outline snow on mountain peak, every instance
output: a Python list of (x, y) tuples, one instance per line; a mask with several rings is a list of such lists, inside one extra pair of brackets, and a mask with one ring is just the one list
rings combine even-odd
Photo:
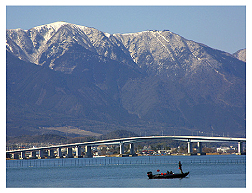
[(67, 24), (69, 23), (62, 21), (58, 21), (60, 22), (56, 22), (52, 23), (39, 26), (32, 28), (35, 29), (50, 28), (48, 29), (52, 28), (56, 31), (63, 25)]
[(7, 30), (7, 40), (6, 45), (8, 50), (18, 57), (36, 64), (43, 65), (46, 61), (52, 67), (54, 64), (55, 59), (63, 55), (70, 45), (78, 44), (80, 46), (96, 54), (134, 66), (136, 65), (141, 68), (146, 67), (153, 72), (166, 74), (170, 76), (176, 75), (178, 70), (181, 68), (188, 72), (188, 68), (193, 71), (198, 65), (202, 66), (208, 64), (204, 60), (213, 60), (212, 64), (207, 66), (218, 68), (219, 62), (212, 58), (202, 45), (192, 41), (187, 40), (180, 36), (168, 30), (149, 30), (135, 33), (115, 34), (104, 33), (92, 27), (88, 27), (60, 21), (32, 28), (26, 31), (24, 30)]
[(111, 34), (105, 32), (105, 34), (104, 32), (105, 36), (109, 38), (111, 35)]

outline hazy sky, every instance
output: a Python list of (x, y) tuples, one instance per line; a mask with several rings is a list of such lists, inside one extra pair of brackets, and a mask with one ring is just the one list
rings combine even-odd
[(167, 29), (182, 36), (187, 39), (193, 40), (207, 45), (213, 48), (225, 51), (231, 53), (235, 52), (246, 47), (246, 6), (6, 6), (6, 29), (17, 29), (15, 28), (29, 29), (33, 27), (58, 21), (63, 21), (89, 27), (93, 27), (101, 31), (109, 33), (129, 33), (147, 30), (162, 30)]

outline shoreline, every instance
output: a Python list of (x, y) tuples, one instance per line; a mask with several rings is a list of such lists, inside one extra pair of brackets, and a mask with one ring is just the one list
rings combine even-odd
[[(133, 155), (125, 154), (118, 154), (108, 155), (94, 156), (91, 158), (96, 158), (113, 157), (143, 157), (141, 156), (146, 157), (151, 156), (149, 157), (159, 156), (157, 157), (164, 156), (200, 156), (223, 155), (221, 156), (230, 155), (246, 155), (246, 152), (245, 152), (241, 154), (237, 153), (212, 153), (196, 154), (198, 153), (190, 154), (178, 154), (162, 155), (145, 155), (137, 154)], [(47, 157), (41, 158), (40, 157), (32, 158), (26, 157), (28, 158), (22, 159), (18, 159), (6, 158), (6, 160), (26, 160), (43, 159), (59, 159), (58, 157), (52, 158)], [(67, 159), (67, 157), (62, 157), (63, 159)], [(80, 158), (85, 158), (85, 156), (81, 157), (77, 157)]]

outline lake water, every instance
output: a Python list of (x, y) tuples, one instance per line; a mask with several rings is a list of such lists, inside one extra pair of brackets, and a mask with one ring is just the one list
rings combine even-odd
[[(239, 156), (235, 155), (211, 155), (206, 156), (150, 156), (128, 157), (79, 158), (57, 159), (29, 160), (6, 160), (6, 188), (18, 187), (31, 188), (29, 187), (48, 188), (72, 187), (75, 188), (162, 188), (224, 188), (246, 188), (246, 155)], [(191, 171), (187, 178), (179, 179), (148, 179), (147, 172), (152, 171), (155, 175), (157, 168), (161, 172), (172, 171), (179, 174), (178, 161), (182, 161), (182, 168), (184, 172)]]

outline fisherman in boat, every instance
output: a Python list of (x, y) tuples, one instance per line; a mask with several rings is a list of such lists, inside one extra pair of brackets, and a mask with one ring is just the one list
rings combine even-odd
[(181, 174), (183, 174), (182, 167), (182, 165), (180, 161), (179, 162), (179, 169), (181, 172)]
[[(149, 172), (147, 172), (147, 177), (148, 175), (149, 179), (169, 179), (178, 178), (182, 178), (186, 177), (189, 173), (190, 172), (183, 173), (182, 169), (182, 165), (180, 161), (179, 162), (179, 170), (181, 171), (181, 175), (180, 173), (174, 173), (171, 171), (167, 171), (167, 173), (161, 173), (160, 175), (160, 173), (153, 175), (151, 171)], [(157, 172), (160, 172), (160, 170), (157, 170)], [(171, 175), (166, 175), (169, 174)]]

